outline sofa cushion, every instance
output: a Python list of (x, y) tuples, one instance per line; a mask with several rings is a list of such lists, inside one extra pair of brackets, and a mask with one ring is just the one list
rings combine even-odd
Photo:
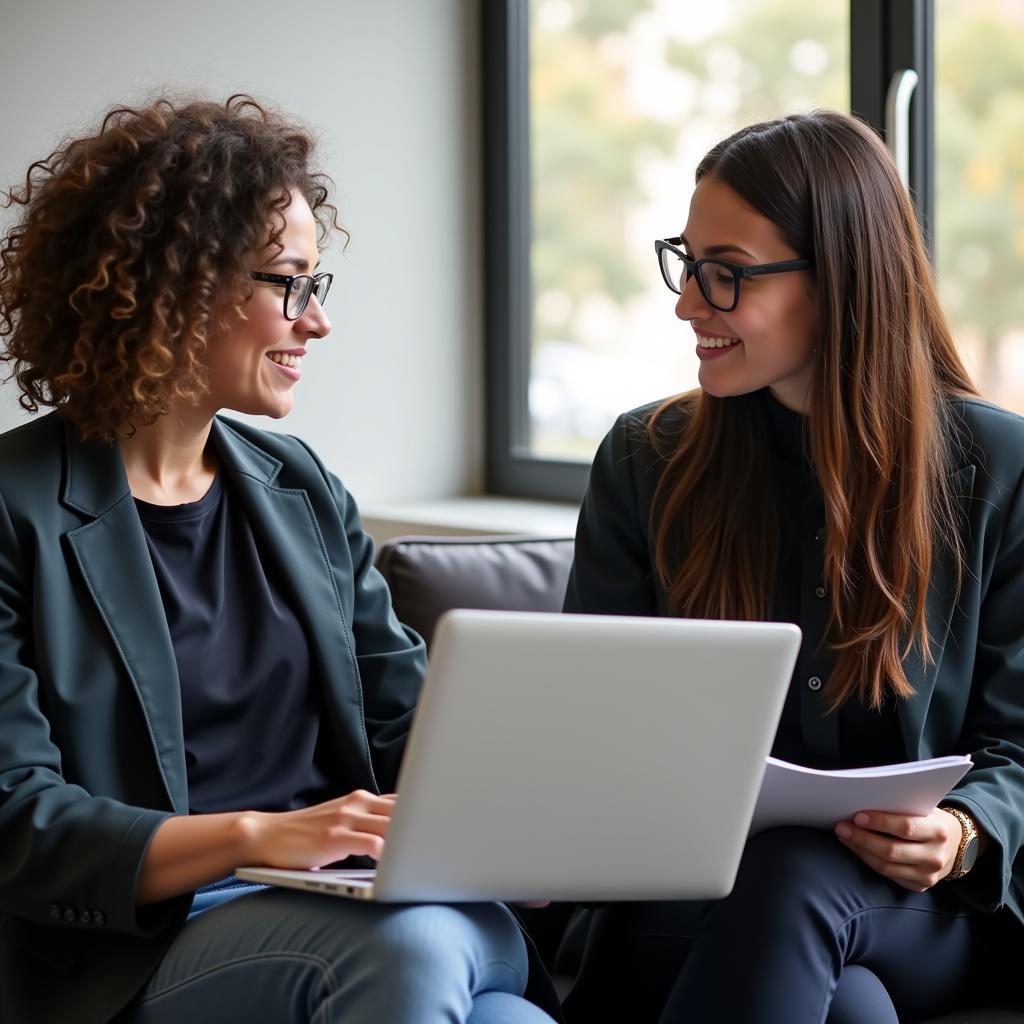
[(533, 611), (560, 611), (573, 555), (572, 538), (502, 537), (401, 537), (382, 544), (375, 562), (389, 584), (396, 613), (402, 622), (417, 631), (429, 645), (437, 619), (446, 610), (457, 608)]

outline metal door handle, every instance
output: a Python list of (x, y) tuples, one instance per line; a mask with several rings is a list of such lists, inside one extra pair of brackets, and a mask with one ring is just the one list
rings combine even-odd
[(910, 186), (909, 174), (910, 154), (910, 119), (909, 114), (911, 99), (918, 83), (918, 73), (913, 69), (901, 69), (893, 74), (887, 91), (885, 120), (886, 142), (894, 158), (900, 178), (909, 192)]

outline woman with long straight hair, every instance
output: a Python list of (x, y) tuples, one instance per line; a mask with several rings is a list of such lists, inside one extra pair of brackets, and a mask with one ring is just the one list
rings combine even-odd
[(793, 827), (768, 830), (748, 840), (733, 893), (718, 902), (613, 906), (598, 912), (579, 984), (567, 1007), (574, 1020), (596, 1006), (630, 1012), (629, 1020), (787, 1024), (912, 1022), (958, 1005), (991, 950), (1018, 936), (1024, 906), (1024, 619), (1024, 419), (980, 400), (957, 353), (940, 306), (914, 212), (887, 150), (869, 128), (845, 114), (817, 112), (749, 126), (715, 146), (701, 162), (683, 233), (655, 243), (665, 284), (677, 294), (676, 313), (696, 333), (700, 389), (622, 415), (597, 452), (580, 520), (566, 611), (795, 622), (804, 636), (772, 753), (816, 769), (878, 765), (956, 753), (971, 754), (974, 766), (940, 806), (921, 818), (864, 808), (830, 832)]

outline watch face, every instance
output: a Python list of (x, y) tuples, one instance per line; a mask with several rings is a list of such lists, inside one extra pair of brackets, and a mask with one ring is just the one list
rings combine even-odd
[(961, 870), (965, 872), (970, 870), (973, 867), (978, 855), (980, 844), (979, 840), (977, 836), (973, 836), (968, 841), (965, 847), (962, 859)]

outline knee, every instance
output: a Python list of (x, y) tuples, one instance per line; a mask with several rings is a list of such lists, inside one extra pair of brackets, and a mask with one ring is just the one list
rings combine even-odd
[(521, 979), (524, 986), (528, 970), (528, 959), (524, 939), (513, 917), (505, 907), (497, 904), (467, 904), (463, 905), (421, 905), (390, 908), (369, 932), (365, 952), (377, 960), (414, 973), (443, 974), (467, 979), (472, 989), (479, 974), (490, 969), (506, 967)]
[(891, 998), (880, 978), (872, 971), (863, 966), (853, 964), (844, 966), (829, 1009), (827, 1024), (857, 1024), (868, 1019), (874, 1024), (898, 1024), (898, 1017)]

